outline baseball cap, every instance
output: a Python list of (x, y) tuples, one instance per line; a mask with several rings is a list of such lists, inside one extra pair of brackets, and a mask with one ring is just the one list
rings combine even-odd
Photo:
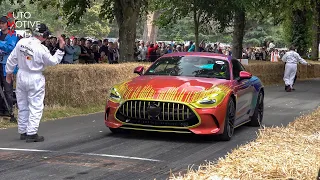
[(2, 16), (0, 19), (0, 22), (8, 22), (8, 18), (6, 16)]
[(44, 32), (48, 32), (49, 30), (47, 26), (43, 23), (39, 23), (41, 24), (38, 24), (35, 30), (35, 32), (44, 33)]
[(43, 23), (39, 23), (41, 24), (37, 24), (36, 28), (33, 29), (33, 30), (30, 28), (26, 28), (28, 29), (32, 30), (30, 31), (32, 32), (39, 35), (44, 37), (45, 38), (49, 38), (51, 34), (48, 27)]

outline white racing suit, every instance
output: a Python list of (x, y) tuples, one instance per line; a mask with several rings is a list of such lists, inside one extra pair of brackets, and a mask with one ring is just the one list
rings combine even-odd
[(301, 64), (307, 65), (308, 63), (302, 58), (301, 57), (298, 53), (292, 50), (286, 52), (284, 56), (282, 57), (282, 61), (286, 63), (285, 68), (284, 76), (283, 80), (284, 80), (286, 86), (290, 86), (290, 88), (292, 88), (297, 70), (297, 65), (300, 61)]
[(60, 63), (64, 55), (64, 51), (58, 50), (56, 52), (52, 57), (49, 50), (41, 43), (41, 41), (34, 37), (30, 37), (28, 38), (24, 38), (19, 41), (14, 49), (8, 58), (6, 68), (6, 73), (12, 73), (16, 65), (18, 65), (19, 71), (18, 69), (16, 84), (16, 93), (18, 108), (18, 132), (21, 134), (33, 135), (37, 134), (38, 129), (40, 121), (42, 116), (44, 105), (43, 103), (45, 94), (45, 79), (42, 72), (46, 66), (52, 66)]

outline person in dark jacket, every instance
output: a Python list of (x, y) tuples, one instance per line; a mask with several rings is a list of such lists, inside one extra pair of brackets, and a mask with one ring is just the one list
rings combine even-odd
[[(11, 83), (6, 82), (6, 70), (5, 72), (6, 64), (7, 60), (11, 52), (12, 52), (16, 45), (18, 41), (18, 37), (16, 33), (13, 29), (9, 29), (8, 24), (9, 19), (5, 16), (4, 16), (0, 18), (0, 30), (1, 28), (0, 35), (0, 85), (1, 89), (0, 90), (4, 89), (4, 94), (9, 106), (10, 110), (13, 108), (13, 85), (12, 81)], [(0, 115), (4, 115), (6, 116), (10, 115), (8, 110), (3, 99), (0, 96)]]

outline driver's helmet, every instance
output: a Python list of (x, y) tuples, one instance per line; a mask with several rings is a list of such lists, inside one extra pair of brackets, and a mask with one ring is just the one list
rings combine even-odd
[(223, 68), (221, 64), (215, 64), (213, 68), (214, 72), (220, 73), (221, 71), (222, 73), (222, 68)]

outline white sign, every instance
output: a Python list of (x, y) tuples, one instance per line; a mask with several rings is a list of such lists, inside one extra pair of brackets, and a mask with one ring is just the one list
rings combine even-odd
[(248, 59), (236, 59), (244, 65), (248, 65)]

